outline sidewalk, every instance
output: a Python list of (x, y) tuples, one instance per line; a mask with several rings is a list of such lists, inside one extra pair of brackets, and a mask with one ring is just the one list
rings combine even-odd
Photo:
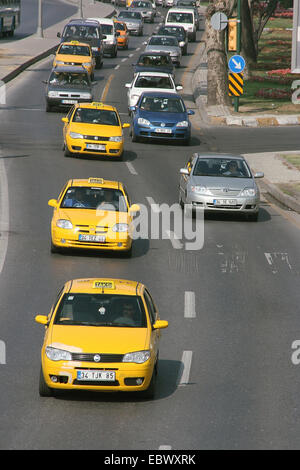
[[(57, 37), (57, 32), (60, 32), (69, 19), (74, 18), (79, 18), (79, 11), (78, 13), (44, 30), (44, 37), (40, 38), (34, 35), (18, 40), (3, 44), (0, 43), (0, 81), (6, 83), (14, 78), (24, 70), (33, 64), (53, 53), (60, 41)], [(116, 11), (111, 4), (106, 4), (98, 2), (94, 4), (92, 0), (83, 0), (83, 13), (84, 17), (112, 17)], [(79, 5), (78, 0), (67, 0), (67, 2), (75, 5)]]
[[(207, 59), (205, 43), (202, 43), (198, 55), (199, 59), (197, 68), (194, 72), (191, 82), (192, 93), (200, 115), (202, 127), (221, 126), (239, 126), (254, 127), (273, 126), (296, 125), (300, 125), (300, 115), (281, 115), (261, 114), (244, 117), (232, 112), (231, 108), (224, 106), (207, 106)], [(293, 152), (279, 152), (248, 154), (244, 155), (250, 166), (253, 172), (263, 171), (265, 177), (261, 180), (257, 180), (262, 193), (267, 193), (286, 207), (300, 213), (300, 171), (295, 167), (289, 164), (280, 156), (283, 154), (300, 154), (300, 150)], [(290, 195), (289, 187), (297, 187), (297, 191), (292, 191), (292, 195)], [(199, 8), (200, 14), (205, 14), (205, 8)]]

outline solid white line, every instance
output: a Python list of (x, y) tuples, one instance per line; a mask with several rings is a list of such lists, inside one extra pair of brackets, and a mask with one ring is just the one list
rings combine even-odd
[(120, 61), (123, 62), (124, 62), (128, 59), (126, 58), (124, 58)]
[(170, 450), (173, 448), (169, 445), (160, 445), (158, 450)]
[(133, 57), (134, 54), (132, 53), (130, 54), (129, 55), (130, 58)]
[(151, 197), (146, 197), (147, 200), (150, 206), (152, 211), (156, 213), (160, 213), (160, 211), (159, 204), (156, 204), (153, 198)]
[(185, 294), (185, 298), (184, 317), (187, 318), (194, 318), (196, 317), (195, 300), (195, 293), (191, 291), (186, 291)]
[(129, 172), (133, 175), (138, 175), (138, 174), (133, 166), (130, 162), (126, 162), (126, 166), (128, 167)]
[[(8, 244), (9, 224), (9, 206), (8, 187), (7, 176), (4, 161), (0, 158), (0, 274), (2, 272), (6, 256)], [(2, 153), (0, 149), (0, 157), (2, 156)]]
[(174, 232), (172, 231), (167, 230), (166, 233), (171, 242), (174, 249), (182, 249), (183, 244), (180, 241), (180, 240)]
[(182, 362), (181, 373), (179, 382), (178, 386), (184, 386), (188, 384), (189, 383), (189, 379), (193, 352), (191, 351), (183, 351), (183, 353), (181, 361)]

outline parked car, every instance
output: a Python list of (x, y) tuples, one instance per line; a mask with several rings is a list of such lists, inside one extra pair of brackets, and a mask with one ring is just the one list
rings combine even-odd
[(50, 112), (55, 108), (67, 109), (78, 103), (91, 102), (93, 101), (93, 92), (92, 83), (88, 71), (82, 66), (74, 67), (76, 66), (57, 66), (51, 70), (48, 80), (43, 81), (46, 85), (45, 93), (46, 107), (46, 111)]
[(184, 143), (185, 145), (189, 145), (191, 136), (191, 124), (187, 116), (195, 113), (191, 110), (187, 110), (183, 100), (180, 95), (172, 93), (162, 92), (144, 92), (140, 97), (137, 105), (130, 108), (133, 115), (133, 124), (131, 134), (133, 142), (143, 139), (152, 140), (156, 139), (161, 140), (167, 140)]
[(120, 11), (120, 12), (117, 18), (117, 19), (124, 22), (125, 23), (130, 34), (135, 34), (139, 36), (143, 36), (143, 31), (144, 21), (142, 16), (140, 12), (138, 11), (128, 11), (128, 10)]
[(182, 55), (180, 46), (176, 37), (174, 36), (163, 36), (153, 35), (149, 40), (145, 49), (145, 52), (154, 51), (162, 52), (166, 52), (170, 54), (171, 59), (174, 64), (179, 67), (180, 65)]

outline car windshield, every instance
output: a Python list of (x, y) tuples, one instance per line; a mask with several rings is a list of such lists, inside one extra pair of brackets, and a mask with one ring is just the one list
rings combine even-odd
[(152, 8), (152, 4), (148, 2), (140, 1), (134, 1), (133, 3), (132, 1), (131, 7), (134, 8), (145, 8), (150, 9)]
[(159, 29), (158, 34), (163, 35), (173, 35), (177, 37), (184, 37), (185, 35), (185, 30), (177, 27), (163, 27)]
[(184, 13), (174, 12), (170, 12), (167, 18), (168, 23), (169, 22), (182, 23), (193, 23), (193, 17), (192, 13)]
[(62, 44), (59, 49), (57, 54), (70, 55), (89, 56), (91, 55), (90, 49), (88, 46), (76, 45), (70, 45)]
[(141, 13), (137, 12), (123, 11), (121, 11), (118, 17), (120, 18), (137, 19), (139, 20), (142, 19)]
[(127, 212), (128, 210), (126, 199), (122, 191), (111, 188), (93, 187), (80, 187), (76, 186), (74, 187), (70, 187), (66, 192), (60, 206), (61, 208), (76, 209), (86, 209), (104, 211), (123, 212)]
[(160, 97), (144, 96), (141, 100), (140, 107), (142, 110), (154, 112), (182, 113), (184, 113), (185, 109), (182, 100), (178, 98), (168, 98)]
[(84, 293), (69, 293), (64, 295), (58, 307), (53, 324), (60, 325), (72, 325), (106, 327), (114, 327), (147, 328), (147, 323), (146, 316), (141, 296), (94, 293), (96, 294)]
[(86, 73), (61, 72), (53, 71), (51, 74), (49, 81), (49, 84), (54, 85), (64, 85), (73, 86), (77, 85), (84, 86), (88, 86), (89, 84), (89, 79)]
[(192, 7), (196, 7), (196, 1), (192, 0), (180, 0), (177, 2), (177, 6), (183, 6), (188, 7), (188, 6)]
[(75, 25), (67, 25), (65, 29), (63, 35), (63, 37), (73, 37), (86, 39), (99, 38), (98, 28), (93, 26)]
[(155, 88), (170, 89), (174, 88), (170, 79), (167, 75), (166, 77), (160, 76), (147, 76), (139, 75), (136, 79), (134, 86), (134, 87), (139, 88)]
[(96, 124), (114, 126), (121, 126), (117, 115), (115, 111), (88, 108), (84, 108), (78, 107), (73, 116), (73, 122), (77, 122), (91, 124)]
[(113, 25), (103, 24), (101, 25), (102, 29), (102, 33), (105, 35), (112, 35), (113, 33), (113, 26), (111, 26)]
[(178, 42), (176, 37), (170, 37), (166, 36), (158, 37), (155, 36), (150, 39), (149, 44), (150, 45), (157, 46), (155, 45), (162, 46), (178, 46)]
[(117, 23), (116, 21), (115, 25), (115, 29), (118, 31), (124, 31), (126, 30), (126, 26), (124, 24), (120, 23)]
[(195, 166), (193, 173), (194, 176), (226, 177), (243, 178), (251, 178), (251, 174), (249, 169), (245, 161), (240, 159), (220, 158), (199, 158)]
[(170, 57), (166, 55), (144, 55), (140, 57), (137, 65), (146, 67), (161, 66), (166, 66), (170, 65), (170, 61), (171, 61)]

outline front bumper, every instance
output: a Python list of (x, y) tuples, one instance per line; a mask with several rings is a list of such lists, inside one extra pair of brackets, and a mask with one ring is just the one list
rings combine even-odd
[(101, 242), (89, 241), (80, 241), (79, 239), (80, 231), (76, 230), (76, 228), (72, 229), (62, 229), (56, 226), (52, 228), (51, 233), (52, 239), (52, 243), (55, 247), (67, 249), (68, 248), (74, 248), (95, 250), (118, 251), (129, 251), (132, 245), (132, 240), (127, 232), (123, 233), (110, 233), (110, 232), (103, 234), (105, 237), (105, 241)]
[[(242, 212), (248, 214), (257, 213), (259, 209), (260, 197), (241, 197), (219, 196), (205, 196), (192, 194), (192, 195), (188, 193), (185, 203), (191, 204), (195, 208), (199, 207), (206, 211), (217, 212)], [(234, 204), (229, 203), (228, 201), (234, 202)]]
[(46, 96), (46, 100), (47, 104), (53, 107), (58, 107), (66, 109), (71, 107), (75, 104), (80, 103), (89, 103), (93, 101), (93, 98), (85, 98), (75, 97), (67, 98), (65, 97), (53, 98)]
[(117, 46), (117, 43), (112, 44), (108, 44), (104, 43), (104, 54), (109, 54), (114, 53), (115, 50)]
[(150, 127), (142, 126), (136, 123), (134, 125), (134, 131), (136, 136), (142, 138), (156, 139), (165, 140), (175, 140), (177, 141), (186, 140), (190, 139), (191, 131), (190, 127), (178, 127), (174, 126), (167, 129), (171, 132), (162, 132), (162, 129), (163, 128), (151, 125)]
[[(42, 368), (45, 381), (49, 387), (58, 390), (76, 390), (99, 391), (115, 392), (119, 391), (126, 392), (141, 391), (146, 390), (149, 386), (153, 372), (154, 364), (151, 359), (144, 364), (126, 363), (103, 363), (72, 361), (51, 361), (43, 354), (44, 357), (42, 361)], [(115, 373), (115, 381), (82, 381), (77, 379), (77, 370), (111, 371)], [(137, 378), (143, 383), (137, 385)], [(51, 380), (52, 376), (56, 378), (56, 381)]]
[[(67, 135), (66, 140), (66, 145), (69, 151), (69, 152), (84, 155), (99, 155), (115, 157), (119, 157), (122, 155), (124, 147), (124, 141), (120, 142), (114, 142), (107, 140), (98, 140), (95, 144), (95, 141), (88, 140), (82, 139), (74, 139)], [(87, 148), (91, 145), (97, 145), (103, 147), (97, 149)]]

